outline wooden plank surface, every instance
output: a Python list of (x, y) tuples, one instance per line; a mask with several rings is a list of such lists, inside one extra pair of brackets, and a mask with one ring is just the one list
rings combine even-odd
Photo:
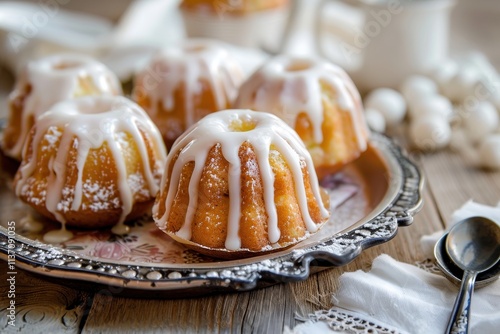
[(15, 277), (15, 290), (16, 312), (15, 326), (8, 325), (7, 310), (10, 301), (7, 297), (10, 290), (10, 285), (4, 284), (11, 275), (7, 275), (7, 267), (2, 260), (0, 275), (1, 284), (0, 290), (0, 332), (5, 333), (15, 333), (19, 332), (30, 333), (78, 333), (85, 320), (89, 309), (92, 304), (92, 294), (75, 290), (58, 284), (50, 283), (43, 279), (34, 277), (24, 271), (17, 269)]

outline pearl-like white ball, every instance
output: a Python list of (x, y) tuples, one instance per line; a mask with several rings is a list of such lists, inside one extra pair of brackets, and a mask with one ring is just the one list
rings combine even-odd
[(479, 147), (479, 157), (481, 166), (493, 169), (500, 169), (500, 134), (495, 134), (487, 137), (482, 141)]
[(453, 77), (458, 73), (459, 67), (456, 61), (452, 60), (453, 59), (449, 59), (444, 61), (439, 64), (429, 73), (431, 78), (435, 81), (438, 86), (440, 91), (443, 92), (444, 89), (448, 84)]
[(406, 103), (402, 95), (398, 92), (392, 89), (386, 88), (380, 88), (371, 92), (367, 97), (365, 101), (365, 109), (374, 109), (379, 111), (383, 115), (386, 122), (387, 126), (393, 126), (399, 124), (404, 118), (406, 114)]
[(465, 132), (471, 142), (479, 142), (483, 138), (497, 129), (499, 122), (499, 116), (495, 107), (489, 101), (481, 101), (476, 104), (475, 109), (469, 110), (463, 109), (461, 117), (464, 125)]
[(462, 67), (458, 72), (447, 84), (443, 86), (443, 94), (451, 100), (455, 102), (460, 102), (464, 101), (468, 97), (474, 96), (474, 91), (476, 86), (480, 80), (480, 76), (476, 69), (469, 67)]
[(414, 119), (421, 117), (424, 117), (430, 114), (433, 115), (439, 115), (447, 119), (451, 117), (453, 113), (453, 106), (450, 100), (445, 97), (441, 95), (430, 95), (424, 97), (413, 105), (409, 110), (411, 117)]
[(437, 94), (438, 90), (438, 86), (433, 80), (427, 77), (420, 75), (413, 75), (404, 80), (403, 84), (401, 86), (400, 90), (402, 94), (405, 98), (407, 102), (410, 106), (427, 96)]
[(440, 149), (445, 147), (449, 144), (451, 137), (451, 128), (448, 122), (444, 117), (437, 115), (427, 115), (429, 116), (417, 119), (410, 124), (410, 137), (414, 145), (419, 149), (429, 151)]
[(365, 118), (368, 125), (371, 130), (382, 133), (385, 132), (386, 126), (386, 122), (384, 117), (378, 110), (374, 109), (366, 109), (365, 112)]

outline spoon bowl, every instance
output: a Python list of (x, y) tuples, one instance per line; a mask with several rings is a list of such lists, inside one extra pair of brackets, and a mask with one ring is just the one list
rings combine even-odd
[[(446, 240), (449, 233), (445, 233), (436, 243), (434, 249), (434, 256), (436, 260), (436, 264), (446, 277), (449, 280), (456, 285), (460, 287), (464, 271), (453, 262), (446, 251)], [(498, 280), (500, 273), (500, 264), (499, 263), (488, 270), (478, 274), (475, 281), (474, 286), (475, 289), (480, 289)]]
[(451, 229), (445, 241), (446, 251), (454, 264), (464, 271), (459, 294), (456, 299), (447, 329), (447, 333), (468, 333), (468, 329), (470, 321), (470, 308), (474, 285), (478, 273), (484, 272), (491, 268), (498, 267), (498, 263), (500, 258), (500, 226), (495, 222), (483, 217), (470, 217), (459, 222)]
[(500, 257), (500, 228), (498, 224), (484, 217), (470, 217), (458, 223), (450, 230), (446, 243), (446, 250), (452, 261), (464, 271), (468, 270), (476, 272), (483, 272), (494, 266), (498, 261)]

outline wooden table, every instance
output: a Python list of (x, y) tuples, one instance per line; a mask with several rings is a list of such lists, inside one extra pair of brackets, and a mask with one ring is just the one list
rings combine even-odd
[[(168, 300), (134, 299), (114, 297), (113, 293), (95, 294), (66, 287), (29, 274), (19, 269), (16, 280), (17, 327), (7, 326), (6, 313), (8, 288), (5, 262), (0, 262), (0, 332), (52, 333), (69, 332), (98, 333), (153, 332), (230, 332), (281, 333), (285, 326), (292, 327), (300, 323), (296, 318), (331, 306), (331, 297), (338, 287), (339, 277), (344, 271), (368, 270), (374, 258), (383, 253), (388, 254), (397, 260), (409, 263), (424, 260), (419, 244), (420, 237), (441, 229), (450, 219), (452, 212), (471, 199), (484, 204), (495, 205), (500, 201), (500, 172), (491, 172), (473, 168), (457, 154), (449, 151), (443, 151), (432, 154), (411, 153), (412, 158), (421, 166), (426, 178), (426, 186), (424, 192), (424, 208), (416, 215), (413, 225), (399, 229), (398, 234), (393, 240), (365, 251), (351, 263), (343, 267), (325, 270), (301, 282), (280, 284), (254, 291), (196, 298)], [(500, 50), (496, 44), (483, 39), (482, 45), (498, 68), (500, 61)], [(478, 15), (478, 9), (472, 12), (462, 10), (454, 16), (462, 22), (461, 27), (474, 27), (466, 18), (468, 13), (473, 16)], [(467, 37), (485, 36), (479, 32), (487, 28), (466, 29)], [(4, 93), (10, 86), (5, 84), (5, 72), (0, 77), (4, 82), (0, 85)], [(474, 39), (474, 43), (478, 44), (478, 39)]]

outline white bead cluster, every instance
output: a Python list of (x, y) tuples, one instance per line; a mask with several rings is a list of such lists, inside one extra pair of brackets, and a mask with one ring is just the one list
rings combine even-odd
[[(393, 126), (399, 124), (404, 118), (406, 114), (406, 103), (404, 98), (397, 91), (387, 88), (381, 88), (375, 90), (366, 97), (365, 102), (365, 107), (369, 113), (367, 120), (369, 126), (374, 130), (383, 129), (385, 130), (386, 126)], [(377, 114), (379, 112), (379, 116), (372, 116)]]
[(458, 151), (474, 165), (494, 169), (500, 169), (500, 77), (484, 55), (477, 53), (471, 53), (462, 59), (446, 61), (426, 76), (422, 75), (413, 75), (404, 80), (399, 91), (386, 88), (377, 89), (368, 94), (365, 100), (366, 119), (372, 130), (382, 132), (401, 123), (407, 114), (409, 122), (409, 136), (415, 147), (427, 151), (437, 150), (447, 147)]

